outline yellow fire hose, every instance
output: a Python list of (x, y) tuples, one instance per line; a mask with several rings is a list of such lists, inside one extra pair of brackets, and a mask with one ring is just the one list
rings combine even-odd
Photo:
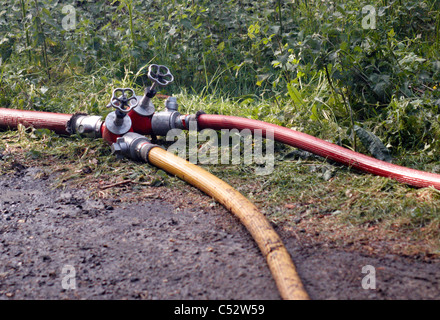
[(263, 214), (244, 196), (225, 182), (203, 169), (157, 146), (150, 148), (146, 154), (147, 160), (151, 164), (168, 172), (196, 187), (216, 200), (238, 217), (241, 222), (248, 230), (258, 245), (263, 255), (266, 259), (279, 291), (282, 298), (289, 300), (307, 300), (310, 298), (304, 288), (289, 254), (278, 235), (271, 226)]

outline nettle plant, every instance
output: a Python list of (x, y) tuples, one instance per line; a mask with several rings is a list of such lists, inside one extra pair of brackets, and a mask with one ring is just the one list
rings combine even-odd
[[(290, 11), (285, 7), (281, 12), (295, 22), (283, 24), (283, 33), (279, 32), (281, 24), (276, 27), (269, 23), (263, 24), (264, 19), (256, 21), (248, 28), (248, 37), (254, 41), (249, 61), (268, 56), (272, 57), (271, 68), (267, 65), (260, 67), (256, 85), (261, 85), (266, 81), (271, 83), (275, 92), (288, 95), (296, 106), (302, 105), (301, 100), (306, 94), (315, 98), (307, 104), (310, 118), (337, 121), (339, 126), (351, 128), (347, 134), (352, 136), (350, 145), (356, 147), (353, 129), (355, 124), (364, 124), (379, 134), (389, 145), (415, 147), (421, 137), (434, 139), (437, 135), (435, 128), (427, 123), (436, 121), (434, 115), (439, 105), (439, 93), (435, 86), (439, 80), (438, 65), (440, 59), (438, 53), (438, 4), (434, 1), (377, 1), (372, 4), (365, 1), (355, 1), (345, 4), (340, 1), (315, 3), (312, 11), (305, 1), (296, 4), (298, 10)], [(415, 107), (396, 118), (396, 104)], [(322, 76), (327, 81), (327, 90), (322, 90)], [(408, 139), (411, 134), (418, 138)]]

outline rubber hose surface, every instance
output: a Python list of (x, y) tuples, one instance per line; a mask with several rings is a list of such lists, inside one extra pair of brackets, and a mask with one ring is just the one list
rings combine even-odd
[(256, 130), (261, 130), (264, 137), (269, 130), (274, 133), (274, 140), (295, 147), (305, 150), (353, 168), (376, 175), (387, 177), (412, 186), (419, 187), (427, 187), (432, 186), (440, 190), (440, 175), (408, 168), (383, 161), (358, 153), (312, 136), (304, 133), (276, 125), (257, 120), (231, 116), (202, 114), (198, 118), (198, 124), (200, 129), (210, 128), (215, 130), (228, 129), (236, 129), (241, 130), (245, 129)]
[(71, 119), (72, 115), (70, 114), (66, 114), (47, 112), (34, 111), (10, 109), (6, 108), (0, 108), (0, 128), (7, 129), (16, 129), (20, 123), (26, 127), (32, 127), (38, 129), (43, 128), (51, 130), (59, 134), (63, 134), (68, 135), (67, 126), (68, 121)]

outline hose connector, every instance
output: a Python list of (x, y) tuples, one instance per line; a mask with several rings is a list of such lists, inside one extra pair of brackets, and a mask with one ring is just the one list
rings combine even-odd
[(151, 123), (153, 134), (161, 136), (166, 136), (168, 132), (172, 129), (185, 129), (184, 125), (182, 124), (181, 115), (178, 111), (178, 106), (176, 97), (169, 97), (165, 103), (165, 111), (157, 112), (153, 115)]
[(184, 119), (184, 129), (189, 130), (195, 130), (199, 131), (200, 129), (198, 123), (198, 118), (203, 114), (207, 114), (202, 110), (200, 110), (195, 114), (186, 115)]
[(103, 122), (101, 116), (91, 116), (84, 114), (75, 114), (71, 119), (68, 124), (69, 128), (68, 127), (69, 132), (73, 133), (73, 134), (77, 133), (83, 136), (93, 138), (101, 138), (102, 136), (101, 131), (101, 127)]
[(125, 158), (126, 157), (136, 161), (143, 161), (148, 162), (148, 153), (153, 147), (157, 147), (157, 145), (151, 143), (146, 137), (141, 135), (134, 132), (130, 132), (122, 136), (117, 138), (115, 143), (112, 144), (111, 149), (113, 154), (119, 159)]

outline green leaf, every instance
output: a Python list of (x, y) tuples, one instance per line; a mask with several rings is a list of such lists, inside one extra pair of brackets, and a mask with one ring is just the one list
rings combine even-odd
[(271, 75), (272, 74), (260, 74), (262, 75), (257, 75), (257, 81), (256, 85), (259, 86), (261, 86), (264, 81), (268, 79)]
[(292, 80), (291, 83), (287, 85), (288, 93), (295, 105), (304, 105), (304, 101), (303, 101), (301, 93), (294, 87), (294, 84)]
[(196, 30), (192, 25), (190, 20), (186, 18), (180, 20), (181, 25), (188, 29), (192, 30)]
[(357, 125), (354, 125), (354, 129), (356, 134), (359, 138), (362, 143), (368, 150), (372, 155), (374, 157), (380, 160), (388, 162), (392, 162), (392, 158), (390, 153), (388, 149), (384, 145), (378, 137), (371, 132), (366, 130), (362, 128)]

